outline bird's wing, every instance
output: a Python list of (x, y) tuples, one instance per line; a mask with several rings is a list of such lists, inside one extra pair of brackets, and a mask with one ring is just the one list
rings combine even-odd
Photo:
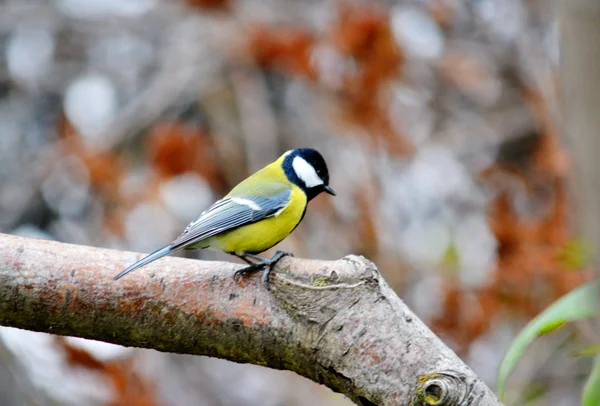
[(286, 207), (289, 202), (291, 194), (291, 190), (287, 187), (281, 189), (277, 194), (267, 197), (243, 197), (228, 196), (216, 202), (202, 213), (196, 220), (189, 225), (181, 235), (170, 244), (173, 249), (177, 249), (194, 244), (200, 241), (232, 229), (259, 221), (272, 216)]

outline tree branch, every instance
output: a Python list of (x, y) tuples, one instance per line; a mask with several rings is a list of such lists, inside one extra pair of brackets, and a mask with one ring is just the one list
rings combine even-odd
[(15, 237), (0, 234), (0, 324), (49, 333), (77, 336), (124, 345), (149, 348), (170, 352), (202, 355), (290, 370), (345, 394), (360, 405), (498, 405), (496, 397), (464, 363), (433, 334), (400, 300), (382, 278), (373, 264), (361, 257), (351, 256), (332, 262), (291, 258), (284, 258), (272, 273), (268, 290), (261, 284), (258, 275), (235, 283), (232, 276), (238, 264), (189, 260), (170, 257), (162, 259), (119, 281), (113, 281), (111, 277), (141, 256), (138, 254)]

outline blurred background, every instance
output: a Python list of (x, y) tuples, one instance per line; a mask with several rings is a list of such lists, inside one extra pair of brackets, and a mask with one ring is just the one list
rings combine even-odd
[[(574, 163), (563, 146), (557, 21), (549, 2), (538, 0), (412, 0), (375, 2), (294, 0), (0, 0), (0, 232), (86, 245), (150, 252), (170, 241), (209, 204), (241, 180), (290, 148), (308, 146), (319, 149), (327, 160), (338, 198), (320, 197), (313, 201), (301, 226), (278, 247), (302, 257), (336, 259), (351, 253), (367, 256), (414, 311), (493, 388), (498, 363), (518, 329), (552, 301), (593, 276), (586, 264), (589, 248), (574, 230), (568, 177)], [(201, 357), (174, 355), (0, 327), (0, 405), (130, 405), (134, 406), (241, 405), (351, 405), (347, 399), (292, 373)], [(571, 356), (576, 332), (563, 330), (536, 343), (519, 367), (508, 397), (512, 404), (577, 405), (590, 360)], [(222, 254), (199, 252), (192, 258), (234, 260)]]

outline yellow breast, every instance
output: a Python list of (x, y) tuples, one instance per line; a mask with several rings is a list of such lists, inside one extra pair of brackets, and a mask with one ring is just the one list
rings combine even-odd
[(289, 184), (292, 191), (288, 205), (277, 215), (255, 223), (240, 227), (216, 236), (207, 241), (208, 247), (220, 250), (226, 252), (249, 253), (257, 254), (267, 250), (277, 244), (288, 236), (292, 232), (302, 219), (307, 205), (307, 199), (305, 193), (295, 185)]

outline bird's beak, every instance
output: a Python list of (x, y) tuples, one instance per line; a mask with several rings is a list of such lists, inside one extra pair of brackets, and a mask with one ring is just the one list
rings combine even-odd
[(324, 188), (325, 191), (329, 194), (333, 196), (336, 196), (336, 194), (332, 187), (328, 185), (327, 184)]

